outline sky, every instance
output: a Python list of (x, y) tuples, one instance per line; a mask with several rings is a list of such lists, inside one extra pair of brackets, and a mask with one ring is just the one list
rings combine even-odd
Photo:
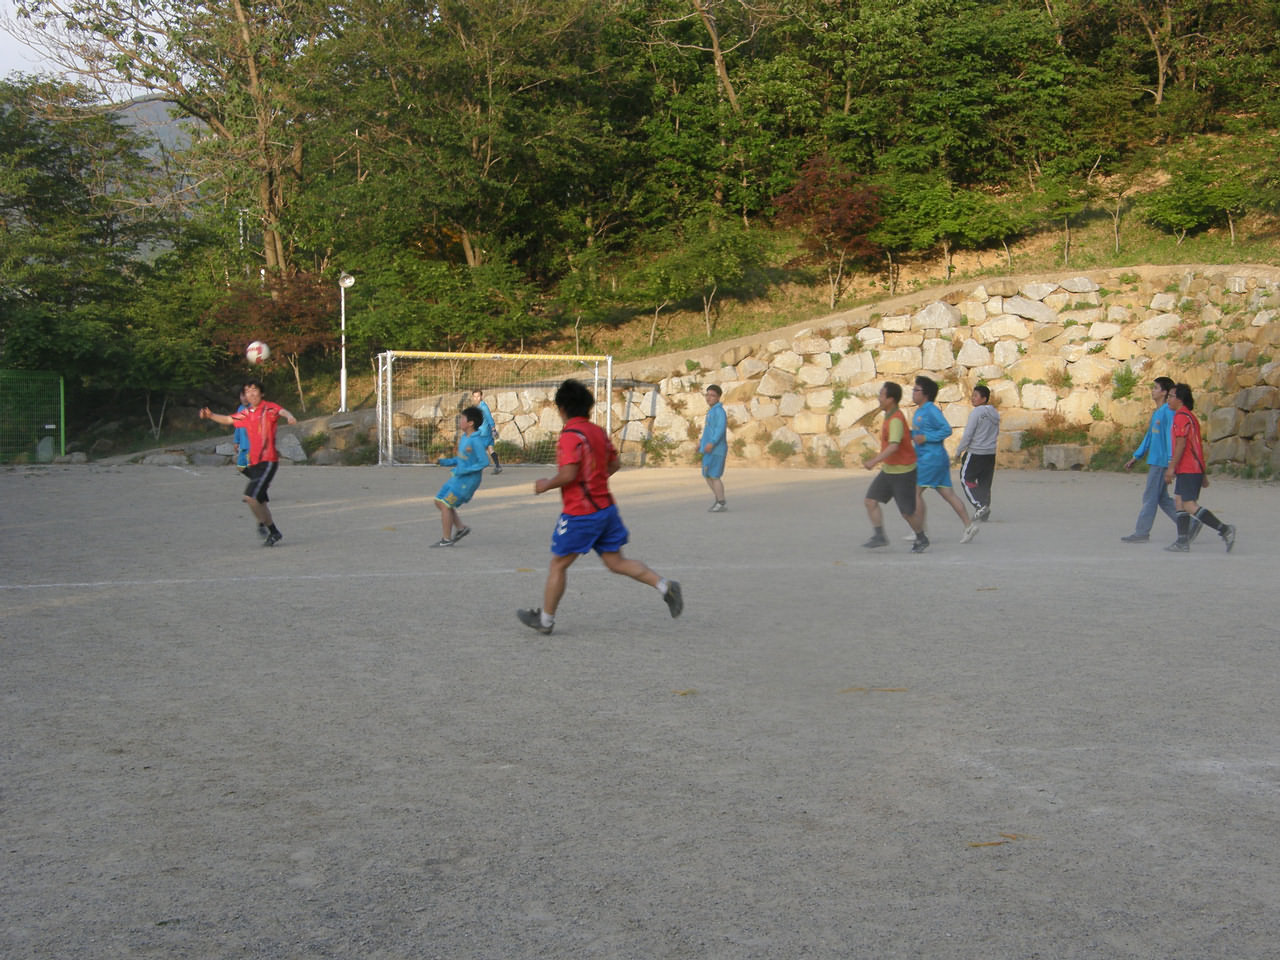
[(0, 0), (0, 78), (6, 77), (16, 71), (30, 74), (43, 73), (61, 74), (61, 69), (46, 60), (39, 54), (9, 34), (4, 28), (4, 24), (16, 20), (14, 0)]

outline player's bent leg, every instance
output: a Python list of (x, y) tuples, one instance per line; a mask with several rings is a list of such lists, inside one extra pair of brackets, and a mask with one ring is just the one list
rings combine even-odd
[(601, 553), (601, 558), (607, 568), (614, 573), (624, 575), (648, 585), (656, 587), (661, 578), (657, 573), (638, 560), (627, 558), (619, 551)]

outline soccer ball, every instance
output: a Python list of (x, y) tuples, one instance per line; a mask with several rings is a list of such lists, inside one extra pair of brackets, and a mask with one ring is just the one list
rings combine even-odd
[(268, 345), (264, 342), (255, 340), (249, 344), (246, 350), (246, 357), (249, 363), (255, 365), (259, 364), (265, 361), (270, 357), (271, 351)]

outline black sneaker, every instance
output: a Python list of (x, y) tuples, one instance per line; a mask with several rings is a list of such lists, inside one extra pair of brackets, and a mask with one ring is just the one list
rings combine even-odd
[(534, 608), (532, 609), (518, 609), (517, 616), (520, 621), (526, 625), (544, 635), (550, 635), (554, 628), (554, 624), (548, 626), (544, 626), (541, 621), (541, 608)]
[(433, 548), (450, 547), (454, 545), (454, 540), (446, 538), (442, 538), (429, 546)]
[(1122, 542), (1129, 543), (1144, 543), (1149, 542), (1151, 536), (1134, 533), (1120, 538)]
[(1189, 542), (1181, 539), (1179, 539), (1164, 548), (1165, 551), (1172, 552), (1189, 552), (1190, 548)]
[(890, 543), (886, 537), (877, 535), (874, 535), (861, 545), (865, 548), (876, 548), (886, 546)]
[(263, 547), (272, 547), (282, 540), (282, 533), (268, 531), (268, 534), (263, 542)]
[(915, 541), (911, 548), (911, 553), (922, 553), (927, 549), (930, 544), (930, 542), (926, 536), (920, 535)]
[(1235, 543), (1236, 533), (1236, 529), (1234, 525), (1226, 524), (1220, 534), (1225, 544), (1226, 552), (1231, 552)]
[(471, 528), (468, 525), (457, 532), (450, 542), (455, 544), (471, 532)]
[(680, 616), (683, 610), (683, 601), (681, 587), (679, 581), (668, 580), (668, 590), (663, 596), (664, 601), (668, 607), (672, 617), (676, 618)]

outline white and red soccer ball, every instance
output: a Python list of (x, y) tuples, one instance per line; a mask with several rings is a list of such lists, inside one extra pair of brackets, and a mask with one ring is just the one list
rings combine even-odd
[(256, 340), (249, 344), (246, 350), (246, 358), (250, 364), (255, 365), (261, 364), (270, 357), (271, 351), (268, 345), (264, 342)]

